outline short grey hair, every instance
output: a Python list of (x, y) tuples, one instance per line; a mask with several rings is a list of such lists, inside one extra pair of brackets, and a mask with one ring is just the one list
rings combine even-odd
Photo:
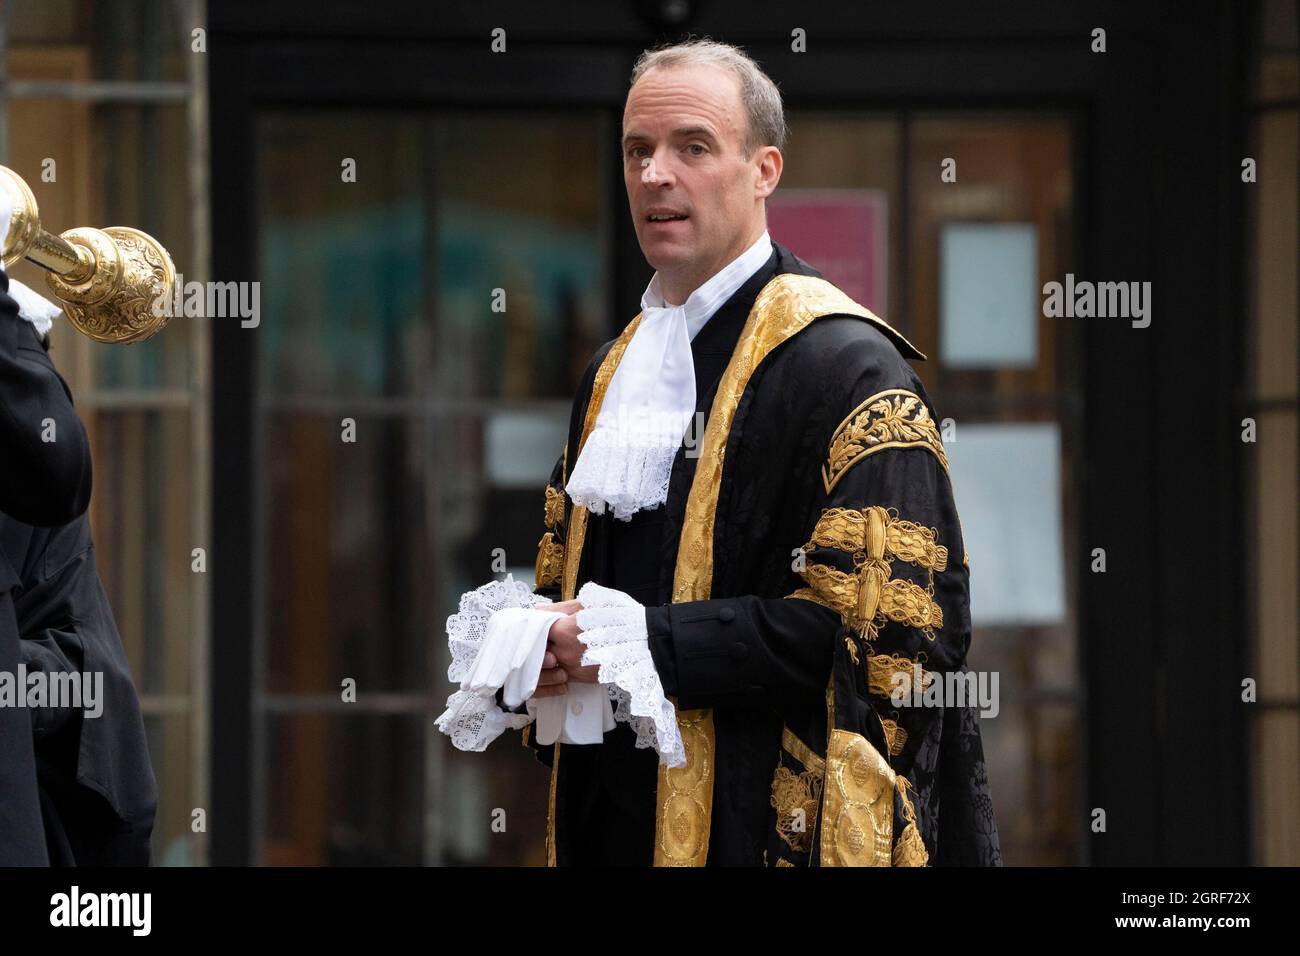
[(714, 66), (729, 71), (739, 79), (741, 99), (748, 118), (745, 151), (749, 156), (760, 146), (773, 146), (783, 150), (788, 132), (780, 93), (776, 85), (754, 60), (739, 47), (703, 38), (689, 40), (642, 52), (634, 66), (630, 82), (632, 86), (651, 70), (679, 66)]

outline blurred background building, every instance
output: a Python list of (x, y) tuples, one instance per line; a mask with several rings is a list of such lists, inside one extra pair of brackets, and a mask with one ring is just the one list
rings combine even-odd
[[(792, 131), (782, 183), (771, 205), (771, 232), (904, 332), (931, 358), (918, 369), (942, 417), (971, 560), (975, 631), (970, 666), (1001, 673), (1001, 713), (982, 724), (1004, 854), (1009, 864), (1300, 863), (1300, 651), (1297, 647), (1297, 15), (1293, 1), (1148, 5), (929, 2), (876, 8), (679, 0), (590, 3), (262, 3), (245, 0), (3, 0), (0, 4), (0, 160), (28, 179), (50, 228), (129, 223), (161, 239), (187, 280), (260, 282), (260, 325), (185, 317), (140, 346), (100, 346), (59, 327), (52, 346), (94, 440), (93, 516), (99, 561), (140, 688), (162, 797), (154, 850), (159, 864), (541, 864), (548, 774), (510, 734), (484, 755), (460, 755), (431, 726), (449, 691), (443, 623), (461, 592), (491, 578), (499, 551), (516, 576), (531, 579), (545, 482), (563, 440), (571, 395), (591, 353), (635, 315), (648, 273), (627, 214), (617, 142), (627, 76), (639, 50), (690, 31), (744, 45), (782, 86)], [(1078, 279), (1153, 283), (1154, 321), (1043, 318), (1040, 288), (1070, 273)], [(12, 274), (39, 289), (38, 269), (24, 262)], [(1244, 679), (1258, 681), (1258, 702), (1241, 702)], [(492, 808), (506, 809), (505, 833), (490, 829)], [(1106, 810), (1106, 833), (1092, 832), (1094, 809)]]

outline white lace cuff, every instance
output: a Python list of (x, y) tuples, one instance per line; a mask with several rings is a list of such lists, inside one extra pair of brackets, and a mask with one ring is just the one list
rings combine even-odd
[(507, 573), (505, 581), (492, 581), (462, 595), (460, 599), (458, 612), (447, 619), (446, 628), (452, 659), (448, 669), (448, 679), (458, 684), (469, 675), (484, 641), (489, 620), (496, 611), (508, 608), (529, 608), (551, 604), (550, 600), (540, 595), (533, 594), (530, 588)]
[(644, 606), (622, 592), (588, 581), (576, 595), (583, 608), (576, 616), (581, 632), (578, 638), (588, 647), (580, 661), (583, 666), (599, 665), (598, 680), (607, 687), (615, 709), (615, 720), (627, 722), (636, 733), (638, 748), (652, 747), (660, 754), (660, 762), (670, 767), (685, 766), (685, 751), (673, 703), (667, 699), (650, 653)]
[[(546, 598), (535, 594), (524, 584), (507, 575), (505, 581), (492, 581), (462, 595), (458, 612), (447, 619), (446, 628), (452, 658), (447, 677), (457, 685), (468, 676), (482, 647), (489, 620), (496, 611), (508, 608), (531, 608), (552, 603)], [(469, 691), (456, 691), (446, 701), (446, 710), (435, 720), (439, 729), (450, 736), (457, 750), (482, 751), (505, 730), (522, 728), (534, 720), (532, 713), (516, 714), (501, 710), (494, 696), (484, 697)]]
[(499, 707), (494, 696), (484, 697), (469, 691), (457, 691), (447, 699), (447, 709), (437, 720), (437, 725), (440, 730), (450, 736), (453, 744), (458, 750), (481, 752), (507, 729), (519, 729), (531, 723), (534, 718), (531, 713), (519, 714), (508, 713)]

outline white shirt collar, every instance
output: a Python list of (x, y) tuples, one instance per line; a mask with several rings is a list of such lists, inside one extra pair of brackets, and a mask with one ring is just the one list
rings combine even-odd
[(681, 306), (669, 306), (663, 296), (658, 271), (651, 279), (641, 299), (642, 309), (659, 308), (683, 308), (689, 336), (692, 340), (719, 308), (738, 291), (740, 287), (766, 263), (772, 252), (772, 245), (768, 231), (764, 230), (761, 236), (744, 252), (695, 290)]

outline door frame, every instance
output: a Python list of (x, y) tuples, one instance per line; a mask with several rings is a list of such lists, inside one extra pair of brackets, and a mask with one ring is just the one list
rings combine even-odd
[[(777, 7), (746, 5), (745, 21), (733, 23), (719, 3), (687, 3), (689, 29), (743, 45), (774, 74), (791, 109), (1068, 109), (1080, 118), (1076, 152), (1076, 250), (1083, 274), (1098, 281), (1152, 281), (1154, 314), (1150, 329), (1133, 330), (1125, 320), (1081, 319), (1084, 467), (1079, 477), (1082, 546), (1106, 548), (1107, 571), (1095, 575), (1078, 555), (1080, 672), (1084, 701), (1086, 810), (1106, 810), (1105, 833), (1079, 820), (1087, 862), (1104, 865), (1249, 863), (1248, 745), (1239, 685), (1248, 663), (1242, 470), (1243, 340), (1238, 322), (1244, 300), (1241, 158), (1245, 153), (1245, 41), (1249, 12), (1240, 5), (1100, 2), (1087, 9), (1014, 0), (989, 11), (957, 1), (864, 10), (858, 3), (799, 10), (797, 25)], [(541, 7), (516, 0), (491, 5), (390, 0), (378, 16), (373, 5), (275, 5), (256, 0), (226, 0), (209, 10), (214, 280), (256, 280), (254, 119), (266, 107), (460, 108), (594, 106), (619, 111), (636, 53), (684, 28), (655, 18), (659, 5), (639, 0)], [(211, 863), (239, 865), (253, 862), (252, 667), (259, 589), (255, 573), (256, 333), (216, 320), (212, 325), (212, 752)], [(615, 202), (614, 315), (633, 315), (647, 273), (623, 202)], [(792, 54), (789, 37), (795, 25), (806, 30), (808, 53)], [(490, 52), (491, 30), (507, 29), (507, 53)], [(1089, 49), (1097, 25), (1107, 30), (1107, 53)]]

